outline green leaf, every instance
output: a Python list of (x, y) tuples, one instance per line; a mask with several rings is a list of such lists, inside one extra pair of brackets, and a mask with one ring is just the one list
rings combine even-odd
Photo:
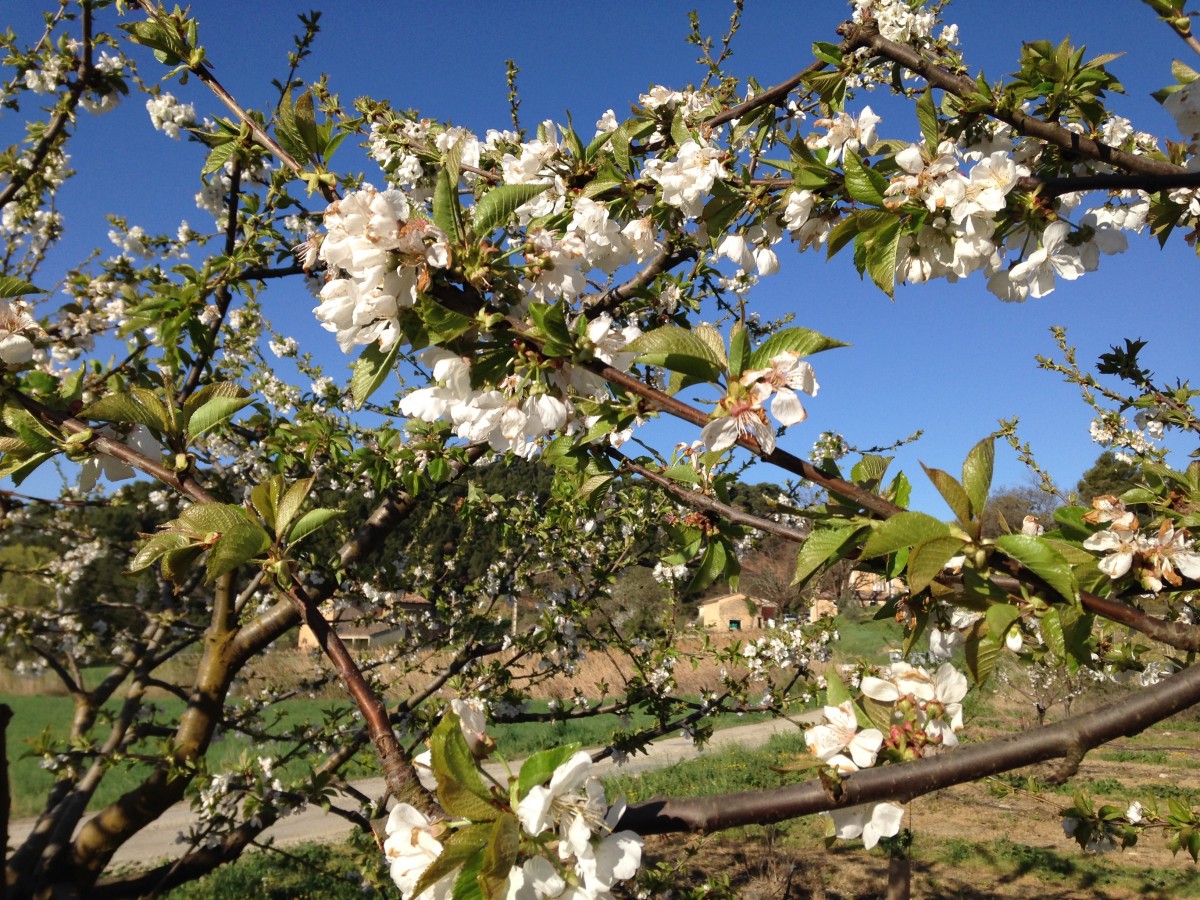
[(433, 222), (456, 244), (460, 239), (458, 224), (460, 214), (457, 208), (459, 202), (456, 183), (452, 181), (449, 170), (444, 167), (439, 170), (435, 184), (432, 210)]
[(920, 128), (928, 152), (931, 156), (936, 155), (940, 139), (938, 120), (936, 108), (932, 95), (932, 87), (928, 85), (916, 104), (916, 111)]
[(416, 308), (426, 328), (430, 342), (439, 344), (448, 342), (468, 331), (476, 324), (472, 319), (445, 306), (428, 297), (423, 297)]
[(947, 536), (950, 528), (944, 523), (924, 513), (913, 511), (901, 512), (878, 524), (862, 549), (860, 558), (865, 560), (913, 547), (935, 538)]
[(866, 254), (866, 270), (873, 281), (889, 298), (894, 297), (896, 271), (896, 261), (901, 230), (901, 224), (898, 219), (869, 233), (863, 233), (862, 238), (867, 241)]
[(356, 408), (361, 408), (366, 401), (381, 385), (394, 366), (399, 350), (398, 340), (388, 351), (382, 351), (378, 343), (368, 345), (354, 365), (350, 384), (352, 400)]
[(724, 371), (724, 361), (717, 356), (709, 344), (690, 330), (675, 326), (666, 326), (642, 334), (627, 347), (630, 351), (638, 354), (637, 361), (679, 372), (707, 382), (715, 381)]
[(860, 222), (857, 216), (849, 215), (844, 217), (834, 225), (829, 234), (826, 242), (827, 250), (827, 260), (831, 260), (841, 249), (857, 237), (861, 229)]
[(311, 491), (315, 481), (315, 475), (295, 483), (285, 492), (278, 503), (274, 527), (277, 534), (284, 532), (289, 526)]
[(927, 467), (922, 462), (922, 467), (925, 472), (962, 525), (966, 526), (972, 521), (971, 512), (971, 502), (966, 492), (955, 478), (942, 470)]
[(997, 642), (1002, 641), (1012, 625), (1020, 616), (1020, 612), (1015, 606), (1006, 603), (990, 604), (986, 614), (986, 620), (990, 636)]
[(672, 139), (677, 148), (686, 143), (692, 136), (684, 121), (684, 109), (682, 105), (675, 109), (672, 119), (671, 126), (671, 133)]
[(214, 428), (228, 421), (240, 410), (252, 402), (252, 397), (215, 397), (191, 415), (186, 427), (188, 440), (192, 441)]
[(844, 157), (845, 186), (849, 195), (857, 201), (877, 207), (884, 206), (884, 192), (888, 186), (887, 179), (879, 173), (865, 166), (859, 156), (851, 150), (846, 150)]
[[(236, 152), (237, 144), (230, 139), (214, 146), (209, 153), (202, 169), (202, 175), (210, 175), (223, 169)], [(301, 156), (304, 154), (295, 152), (298, 148), (284, 148), (295, 156)]]
[(89, 405), (80, 413), (83, 417), (105, 421), (144, 425), (164, 434), (169, 431), (165, 409), (160, 401), (156, 401), (152, 406), (146, 404), (145, 392), (140, 396), (129, 394), (110, 394)]
[(186, 424), (196, 411), (217, 397), (238, 398), (249, 396), (248, 392), (238, 384), (227, 382), (219, 382), (206, 385), (191, 395), (184, 402), (182, 419)]
[(721, 539), (714, 537), (708, 543), (700, 563), (687, 589), (687, 593), (696, 593), (704, 590), (726, 575), (726, 568), (731, 562), (736, 564), (736, 556), (730, 554), (725, 542)]
[(283, 486), (283, 476), (274, 476), (252, 488), (250, 496), (251, 504), (271, 531), (276, 531), (276, 523), (278, 511), (278, 506)]
[(191, 545), (175, 550), (171, 550), (163, 554), (161, 561), (162, 574), (169, 580), (178, 585), (187, 578), (193, 565), (204, 552), (204, 548), (200, 545)]
[(982, 516), (987, 503), (993, 474), (994, 456), (994, 438), (988, 437), (976, 444), (968, 454), (963, 464), (962, 483), (969, 500), (972, 516), (977, 519)]
[(850, 345), (806, 328), (789, 328), (775, 333), (754, 350), (750, 357), (747, 368), (752, 369), (766, 368), (772, 358), (784, 352), (792, 352), (801, 357), (805, 357), (828, 350)]
[(556, 770), (580, 749), (578, 742), (537, 752), (527, 757), (521, 767), (518, 778), (517, 793), (518, 801), (524, 799), (532, 787), (546, 784)]
[[(275, 134), (281, 146), (290, 154), (300, 160), (305, 160), (308, 156), (303, 136), (296, 121), (294, 105), (291, 91), (280, 100), (275, 119)], [(224, 154), (227, 159), (234, 146), (233, 142), (227, 142), (224, 146), (231, 149)], [(212, 160), (210, 155), (210, 165)]]
[(297, 99), (294, 106), (294, 123), (301, 138), (301, 143), (304, 149), (303, 158), (312, 158), (320, 150), (322, 145), (315, 119), (314, 101), (311, 91), (305, 90)]
[(137, 572), (147, 568), (169, 551), (181, 549), (190, 545), (191, 541), (187, 536), (176, 532), (168, 532), (155, 535), (145, 542), (128, 566), (127, 571), (131, 573)]
[(47, 452), (56, 447), (57, 441), (54, 435), (33, 415), (14, 401), (10, 401), (4, 405), (0, 418), (7, 427), (16, 433), (31, 452)]
[(702, 340), (709, 348), (722, 367), (728, 366), (724, 341), (719, 331), (709, 323), (700, 323), (693, 328), (691, 333)]
[(908, 565), (908, 577), (909, 587), (913, 594), (923, 591), (943, 570), (948, 561), (963, 550), (965, 543), (962, 539), (951, 536), (942, 536), (925, 541), (911, 549)]
[(22, 279), (12, 276), (0, 275), (0, 298), (8, 299), (34, 293), (46, 293), (44, 290)]
[(821, 528), (814, 531), (806, 538), (797, 555), (796, 568), (791, 584), (795, 586), (802, 586), (820, 569), (833, 558), (862, 530), (861, 526), (853, 525), (844, 525), (828, 528)]
[(826, 704), (832, 706), (838, 706), (842, 703), (852, 700), (851, 694), (837, 672), (836, 666), (829, 666), (826, 672)]
[(182, 511), (178, 520), (187, 530), (198, 534), (221, 533), (252, 524), (245, 510), (240, 506), (218, 503), (197, 503)]
[(994, 667), (1002, 646), (1000, 642), (989, 635), (982, 635), (977, 628), (967, 639), (964, 646), (964, 655), (968, 671), (975, 684), (981, 684), (986, 681)]
[(270, 546), (270, 537), (264, 529), (256, 523), (246, 523), (223, 533), (210, 550), (206, 571), (206, 579), (209, 583), (260, 554)]
[(750, 353), (749, 339), (747, 331), (740, 322), (734, 325), (730, 336), (729, 359), (729, 369), (730, 377), (734, 379), (740, 378), (746, 366)]
[(304, 514), (296, 523), (289, 533), (288, 538), (288, 544), (294, 545), (342, 514), (341, 510), (326, 508), (316, 508)]
[(1016, 560), (1047, 583), (1068, 602), (1075, 603), (1079, 602), (1077, 584), (1068, 561), (1064, 556), (1040, 538), (1022, 534), (1012, 534), (996, 537), (996, 544), (1006, 555)]
[(430, 738), (432, 768), (438, 783), (438, 796), (443, 808), (452, 816), (459, 816), (476, 821), (494, 821), (500, 812), (490, 800), (490, 794), (477, 769), (475, 760), (463, 736), (457, 715), (450, 713), (443, 716)]
[(477, 236), (485, 237), (491, 234), (496, 228), (504, 226), (520, 206), (536, 197), (552, 186), (545, 184), (513, 184), (494, 187), (480, 199), (474, 208), (473, 228)]
[(1058, 659), (1066, 661), (1066, 645), (1058, 610), (1052, 608), (1043, 615), (1039, 620), (1040, 631), (1047, 646)]
[(493, 827), (488, 824), (473, 824), (453, 831), (442, 843), (443, 847), (442, 851), (423, 873), (414, 888), (411, 896), (419, 897), (435, 884), (456, 870), (468, 860), (479, 856), (488, 843)]
[(507, 883), (509, 874), (517, 860), (520, 833), (516, 817), (511, 812), (505, 812), (498, 817), (494, 823), (478, 877), (478, 882), (486, 898), (501, 898), (505, 896), (504, 888)]

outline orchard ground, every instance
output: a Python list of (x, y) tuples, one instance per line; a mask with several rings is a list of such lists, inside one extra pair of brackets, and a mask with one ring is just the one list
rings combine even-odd
[[(1097, 803), (1127, 804), (1131, 799), (1166, 801), (1200, 794), (1200, 714), (1191, 711), (1089, 755), (1067, 785), (1053, 785), (1056, 769), (1047, 767), (942, 791), (910, 803), (905, 825), (913, 830), (914, 897), (1022, 897), (1111, 898), (1200, 896), (1200, 875), (1186, 855), (1173, 857), (1155, 833), (1147, 834), (1135, 848), (1103, 856), (1086, 855), (1061, 832), (1059, 810), (1071, 805), (1074, 788), (1088, 789)], [(677, 836), (647, 840), (647, 859), (686, 872), (684, 882), (698, 888), (706, 879), (728, 877), (727, 897), (867, 898), (877, 896), (886, 879), (887, 856), (850, 841), (825, 849), (823, 816), (682, 841)], [(341, 876), (322, 875), (356, 866), (347, 848), (306, 844), (257, 853), (169, 896), (179, 899), (235, 896), (253, 898), (364, 896), (360, 888)], [(722, 751), (635, 777), (615, 779), (609, 790), (638, 802), (658, 795), (691, 796), (776, 786), (797, 778), (772, 771), (804, 749), (798, 734), (773, 738), (766, 747)], [(70, 698), (35, 693), (37, 682), (5, 677), (3, 697), (17, 712), (8, 732), (16, 817), (32, 813), (52, 776), (31, 756), (17, 758), (43, 730), (68, 721)], [(974, 741), (1033, 728), (1037, 719), (1033, 706), (994, 684), (970, 699), (964, 741)], [(499, 726), (495, 734), (509, 759), (550, 744), (576, 740), (592, 745), (611, 723), (582, 721), (550, 725)], [(902, 634), (894, 622), (865, 620), (836, 622), (843, 637), (838, 659), (862, 656), (883, 662)], [(288, 648), (269, 654), (241, 687), (242, 696), (252, 696), (263, 687), (307, 675), (320, 661)], [(285, 719), (305, 720), (346, 704), (333, 694), (291, 701), (283, 707)], [(681, 693), (697, 693), (712, 681), (713, 672), (681, 662), (676, 671)], [(590, 656), (579, 673), (583, 684), (611, 678), (612, 661)], [(1101, 685), (1076, 701), (1076, 712), (1111, 699), (1120, 688)], [(256, 749), (228, 738), (219, 752), (231, 759)], [(563, 698), (562, 686), (548, 681), (540, 691), (543, 702)], [(728, 716), (721, 724), (740, 725), (746, 717)], [(1062, 718), (1062, 705), (1051, 710), (1049, 722)], [(362, 766), (354, 774), (374, 774)]]

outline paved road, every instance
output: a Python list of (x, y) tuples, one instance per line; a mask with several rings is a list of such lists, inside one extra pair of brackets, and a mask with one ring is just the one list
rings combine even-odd
[[(698, 750), (689, 739), (682, 737), (663, 739), (650, 746), (648, 754), (636, 756), (619, 768), (607, 759), (595, 768), (601, 777), (615, 773), (632, 774), (718, 751), (731, 745), (756, 746), (763, 744), (772, 734), (795, 730), (798, 726), (796, 722), (776, 719), (718, 730), (703, 750)], [(135, 863), (145, 865), (179, 852), (178, 836), (186, 832), (197, 819), (188, 804), (180, 803), (172, 807), (161, 817), (121, 847), (113, 859), (116, 864)], [(277, 822), (261, 838), (272, 839), (279, 845), (316, 841), (336, 841), (348, 835), (353, 826), (341, 818), (315, 806)], [(33, 818), (10, 822), (9, 838), (11, 845), (19, 845), (33, 828)], [(352, 787), (367, 796), (376, 797), (384, 793), (383, 778), (356, 780)], [(798, 721), (814, 715), (810, 713)]]

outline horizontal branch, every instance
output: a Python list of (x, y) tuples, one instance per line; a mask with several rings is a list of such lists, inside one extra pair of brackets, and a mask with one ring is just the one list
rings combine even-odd
[(1118, 191), (1139, 190), (1150, 194), (1165, 190), (1199, 188), (1200, 184), (1200, 173), (1180, 170), (1176, 173), (1159, 175), (1108, 173), (1050, 178), (1040, 178), (1036, 176), (1028, 176), (1018, 179), (1017, 189), (1037, 193), (1043, 197), (1055, 197), (1074, 192), (1097, 190), (1114, 192)]
[[(886, 518), (904, 510), (890, 501), (843, 479), (828, 475), (806, 461), (777, 447), (769, 453), (764, 453), (753, 437), (741, 436), (736, 443), (761, 459), (822, 487), (831, 493), (850, 501), (878, 518)], [(648, 386), (635, 377), (603, 363), (593, 362), (587, 367), (611, 383), (645, 400), (649, 406), (702, 428), (712, 419), (709, 415), (662, 392)]]
[[(1112, 165), (1129, 173), (1171, 177), (1186, 171), (1170, 163), (1126, 152), (1029, 115), (1018, 109), (1006, 109), (993, 105), (981, 105), (976, 107), (981, 113), (1011, 125), (1018, 133), (1035, 137), (1055, 147)], [(929, 84), (964, 99), (978, 93), (977, 84), (970, 77), (956, 74), (936, 64), (911, 47), (883, 38), (874, 22), (852, 23), (847, 21), (837, 31), (847, 39), (843, 44), (851, 50), (866, 48), (875, 55), (895, 62), (923, 77)]]
[(1020, 734), (976, 744), (963, 745), (937, 755), (902, 764), (886, 765), (853, 773), (842, 780), (840, 795), (834, 796), (819, 780), (772, 790), (746, 792), (691, 799), (658, 799), (630, 806), (615, 827), (644, 835), (686, 832), (711, 832), (744, 825), (773, 823), (835, 809), (892, 800), (905, 802), (931, 792), (1053, 759), (1076, 757), (1117, 738), (1134, 736), (1149, 727), (1200, 702), (1200, 667), (1192, 667), (1123, 699), (1067, 721)]
[(614, 311), (638, 292), (646, 287), (660, 274), (673, 268), (684, 261), (695, 259), (698, 253), (692, 248), (675, 249), (668, 241), (644, 268), (627, 281), (603, 293), (586, 295), (580, 298), (580, 307), (585, 318), (592, 320), (604, 313)]

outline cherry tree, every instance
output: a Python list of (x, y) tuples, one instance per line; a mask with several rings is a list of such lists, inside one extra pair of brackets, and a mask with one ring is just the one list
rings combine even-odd
[[(53, 672), (76, 702), (69, 740), (42, 750), (57, 778), (33, 829), (6, 861), (10, 896), (136, 896), (169, 888), (235, 859), (273, 822), (311, 803), (326, 803), (379, 839), (377, 856), (404, 897), (604, 897), (639, 874), (643, 837), (829, 814), (836, 837), (890, 842), (899, 859), (903, 803), (943, 787), (1058, 758), (1067, 775), (1089, 751), (1200, 702), (1194, 598), (1200, 564), (1194, 545), (1200, 466), (1173, 468), (1162, 439), (1200, 431), (1189, 385), (1155, 377), (1130, 341), (1087, 370), (1061, 331), (1057, 356), (1043, 360), (1095, 408), (1097, 438), (1141, 465), (1136, 488), (1055, 511), (1054, 521), (993, 537), (982, 532), (998, 440), (1041, 471), (1010, 422), (976, 443), (957, 474), (925, 467), (952, 518), (908, 509), (912, 483), (879, 448), (855, 450), (837, 433), (819, 435), (810, 461), (788, 450), (819, 393), (820, 361), (855, 335), (828, 335), (756, 312), (754, 290), (798, 253), (855, 271), (885, 294), (938, 279), (983, 285), (1001, 301), (1050, 298), (1060, 281), (1086, 278), (1132, 240), (1195, 241), (1199, 212), (1197, 72), (1181, 61), (1164, 68), (1161, 101), (1179, 132), (1155, 137), (1108, 109), (1118, 58), (1033, 40), (1001, 81), (974, 71), (947, 7), (903, 0), (855, 0), (836, 35), (816, 35), (811, 64), (772, 88), (726, 75), (742, 4), (720, 43), (692, 32), (704, 64), (700, 86), (654, 86), (582, 131), (569, 119), (521, 129), (512, 67), (512, 125), (479, 134), (370, 97), (343, 104), (333, 78), (304, 80), (320, 20), (309, 13), (268, 106), (247, 109), (216, 78), (222, 48), (201, 43), (201, 21), (179, 8), (85, 0), (49, 11), (42, 35), (5, 35), (4, 113), (30, 116), (24, 133), (0, 159), (4, 242), (0, 283), (0, 475), (20, 483), (50, 462), (76, 464), (79, 485), (56, 500), (6, 492), (6, 539), (76, 533), (90, 503), (136, 507), (138, 540), (120, 541), (93, 524), (39, 570), (39, 604), (5, 596), (0, 614), (14, 665)], [(678, 625), (638, 634), (602, 604), (620, 571), (642, 562), (681, 597), (736, 578), (746, 542), (764, 534), (796, 544), (796, 585), (846, 562), (909, 587), (892, 611), (906, 624), (906, 652), (927, 634), (932, 660), (826, 670), (832, 629), (785, 623), (731, 648), (706, 646), (723, 672), (698, 699), (677, 689)], [(69, 141), (134, 91), (165, 136), (202, 146), (201, 226), (160, 234), (113, 216), (108, 250), (55, 273), (45, 263), (65, 227), (55, 199), (70, 172)], [(823, 709), (796, 769), (820, 774), (773, 791), (633, 804), (606, 798), (590, 767), (683, 728), (703, 739), (717, 713), (806, 705)], [(1012, 738), (959, 745), (964, 699), (1006, 653), (1019, 662), (1138, 675), (1139, 689), (1115, 703)], [(309, 627), (327, 661), (310, 678), (342, 685), (358, 714), (289, 728), (270, 709), (308, 684), (283, 684), (234, 703), (234, 680), (298, 623)], [(499, 779), (481, 764), (497, 755), (488, 724), (650, 712), (651, 729), (618, 733), (595, 758), (573, 746), (544, 749)], [(1064, 815), (1081, 847), (1131, 845), (1151, 825), (1197, 858), (1200, 809), (1098, 808), (1083, 796)], [(173, 860), (133, 874), (111, 871), (114, 853), (173, 804), (188, 798), (201, 815)], [(362, 597), (409, 626), (391, 653), (363, 660), (342, 645), (328, 608)], [(462, 545), (436, 554), (406, 527), (451, 502), (469, 530), (497, 547), (484, 572), (466, 572)], [(529, 708), (530, 691), (599, 650), (624, 657), (623, 684), (575, 684), (572, 701), (542, 714)], [(271, 305), (285, 281), (307, 283), (330, 348), (355, 360), (343, 384), (295, 336), (295, 311)], [(770, 517), (737, 508), (729, 491), (747, 458), (797, 486)], [(538, 500), (481, 491), (476, 474), (519, 459), (554, 469), (554, 486)], [(360, 753), (378, 760), (389, 794), (351, 807), (331, 792)], [(284, 750), (220, 771), (206, 762), (218, 730)], [(1200, 51), (1183, 0), (1145, 0), (1166, 41)], [(79, 579), (102, 556), (127, 569), (128, 597), (95, 596)], [(150, 761), (138, 785), (88, 818), (84, 813), (109, 772)], [(692, 436), (674, 448), (655, 446), (643, 425), (672, 418)], [(863, 99), (872, 87), (906, 105), (908, 121), (886, 121)], [(339, 165), (361, 144), (375, 167), (366, 177)], [(407, 614), (393, 600), (404, 591), (428, 597), (428, 612)], [(187, 679), (165, 674), (182, 653), (197, 660)], [(154, 489), (97, 489), (138, 474)], [(175, 714), (151, 701), (163, 689), (182, 703)]]

